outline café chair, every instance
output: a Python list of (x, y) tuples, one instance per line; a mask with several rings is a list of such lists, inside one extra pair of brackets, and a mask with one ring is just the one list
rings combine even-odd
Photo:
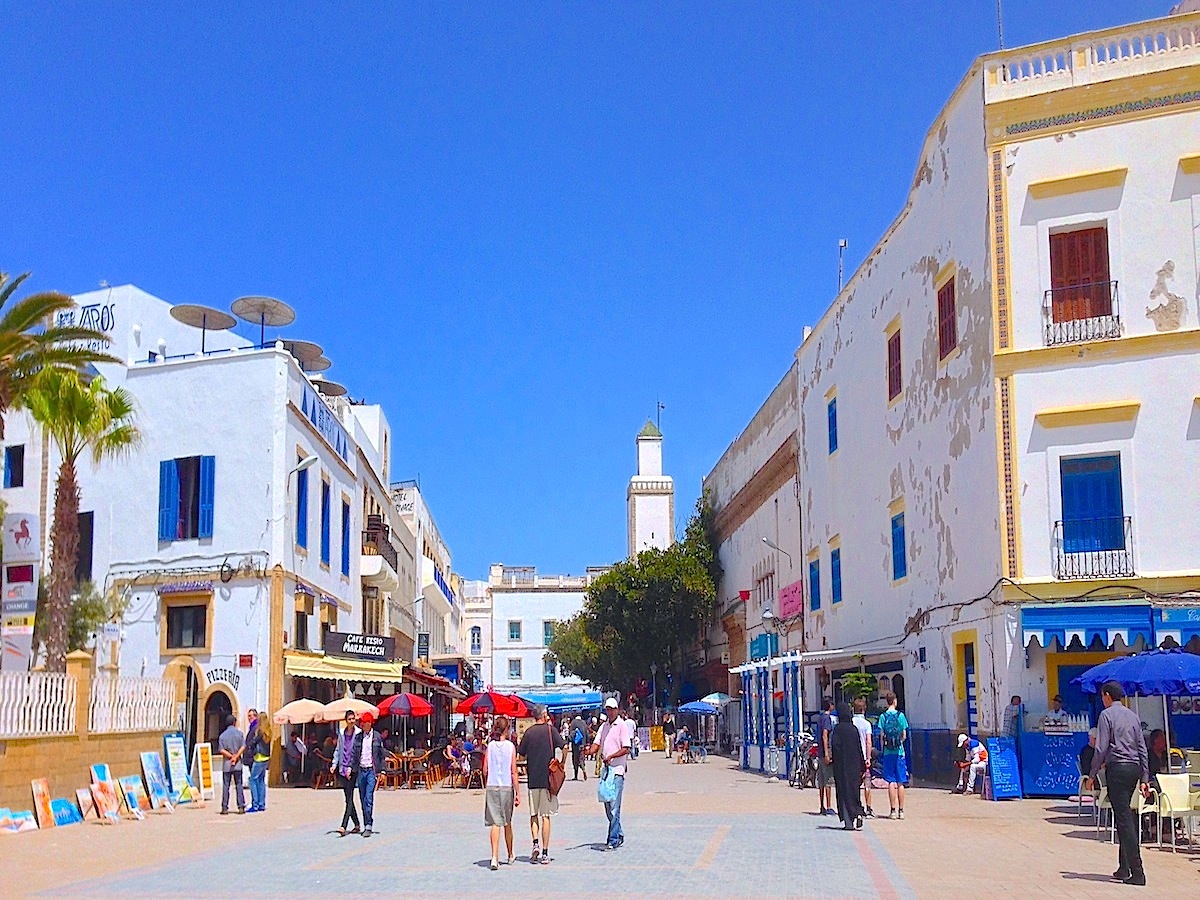
[(1102, 788), (1099, 786), (1089, 788), (1088, 783), (1090, 780), (1088, 775), (1081, 773), (1079, 778), (1077, 792), (1077, 811), (1078, 817), (1082, 818), (1082, 807), (1086, 798), (1092, 809), (1092, 815), (1095, 820), (1098, 814), (1098, 809), (1097, 805), (1101, 792)]
[(1159, 774), (1158, 779), (1160, 787), (1155, 808), (1158, 815), (1159, 828), (1158, 833), (1158, 846), (1163, 847), (1162, 834), (1164, 821), (1168, 821), (1170, 825), (1173, 852), (1177, 852), (1174, 822), (1187, 822), (1189, 845), (1191, 845), (1192, 823), (1200, 814), (1200, 794), (1192, 793), (1189, 788), (1189, 777), (1185, 774), (1169, 775)]

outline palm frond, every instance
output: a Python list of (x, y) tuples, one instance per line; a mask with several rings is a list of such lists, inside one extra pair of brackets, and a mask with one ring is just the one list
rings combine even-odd
[(0, 309), (5, 304), (16, 290), (19, 285), (28, 278), (31, 273), (28, 272), (11, 279), (7, 273), (0, 272)]
[(0, 316), (0, 330), (7, 331), (25, 332), (47, 322), (54, 314), (73, 308), (75, 304), (73, 299), (67, 295), (57, 292), (42, 292), (27, 296), (19, 300)]

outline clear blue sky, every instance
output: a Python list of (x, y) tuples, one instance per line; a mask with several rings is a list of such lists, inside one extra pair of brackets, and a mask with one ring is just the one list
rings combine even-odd
[[(7, 113), (0, 137), (0, 269), (34, 272), (29, 286), (71, 292), (130, 281), (167, 300), (225, 306), (239, 294), (264, 293), (285, 299), (300, 311), (290, 335), (320, 341), (353, 395), (384, 404), (394, 433), (393, 477), (417, 477), (464, 576), (484, 577), (491, 561), (572, 573), (623, 557), (626, 545), (625, 487), (635, 464), (634, 435), (662, 398), (666, 470), (676, 478), (680, 528), (706, 474), (788, 367), (804, 325), (815, 321), (835, 293), (837, 238), (848, 238), (847, 270), (857, 265), (902, 206), (924, 133), (975, 56), (997, 47), (994, 0), (913, 3), (475, 3), (103, 4), (6, 2), (0, 105)], [(1013, 46), (1165, 14), (1172, 0), (1006, 0), (1006, 44)]]

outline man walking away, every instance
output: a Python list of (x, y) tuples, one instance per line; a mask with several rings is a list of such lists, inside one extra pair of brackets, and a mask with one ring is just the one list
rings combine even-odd
[(666, 751), (666, 758), (671, 759), (674, 741), (674, 737), (676, 730), (675, 720), (673, 714), (668, 711), (663, 718), (662, 727), (665, 741)]
[(1094, 782), (1101, 768), (1107, 771), (1107, 786), (1119, 841), (1119, 866), (1112, 876), (1126, 884), (1145, 886), (1146, 880), (1140, 850), (1138, 826), (1130, 805), (1134, 791), (1140, 789), (1145, 796), (1149, 789), (1148, 755), (1138, 716), (1121, 703), (1125, 695), (1119, 683), (1111, 680), (1102, 686), (1103, 710), (1098, 717), (1096, 747), (1091, 766), (1090, 775)]
[(553, 725), (546, 707), (535, 705), (532, 711), (537, 723), (525, 731), (516, 752), (527, 761), (527, 783), (532, 844), (531, 863), (548, 864), (551, 860), (549, 850), (551, 831), (551, 817), (558, 812), (558, 798), (549, 792), (549, 767), (557, 752), (564, 749), (565, 743), (560, 733)]
[(883, 752), (883, 768), (884, 778), (888, 785), (888, 790), (890, 810), (889, 819), (904, 819), (905, 786), (909, 783), (904, 743), (907, 735), (908, 723), (906, 717), (896, 708), (897, 696), (890, 691), (885, 694), (887, 709), (880, 717), (878, 723), (881, 733)]
[(854, 713), (852, 721), (859, 733), (863, 749), (865, 770), (862, 782), (865, 806), (865, 814), (868, 818), (874, 816), (871, 804), (871, 781), (869, 768), (872, 746), (872, 727), (865, 715), (866, 707), (866, 702), (864, 698), (859, 698), (854, 701)]
[(352, 757), (356, 785), (358, 789), (363, 813), (363, 836), (368, 837), (372, 835), (373, 821), (373, 802), (377, 776), (384, 768), (385, 752), (381, 735), (373, 730), (374, 716), (369, 712), (364, 712), (359, 716), (360, 732), (355, 736)]
[(833, 781), (831, 765), (832, 760), (830, 742), (835, 722), (833, 717), (834, 703), (830, 697), (824, 701), (822, 712), (818, 720), (816, 739), (818, 748), (817, 785), (819, 792), (820, 812), (822, 816), (833, 813), (832, 796)]
[(628, 730), (619, 721), (619, 706), (616, 698), (609, 698), (604, 704), (605, 720), (598, 730), (595, 741), (589, 748), (589, 752), (597, 753), (598, 760), (615, 776), (616, 794), (613, 800), (604, 804), (609, 823), (609, 827), (605, 850), (615, 850), (624, 843), (623, 826), (621, 820), (621, 806), (630, 742)]
[(587, 781), (587, 773), (586, 766), (583, 761), (583, 753), (589, 742), (586, 725), (580, 716), (576, 716), (571, 723), (571, 746), (572, 762), (574, 771), (573, 780), (578, 780), (581, 771), (583, 775), (583, 780)]
[(245, 747), (245, 736), (236, 726), (236, 718), (230, 713), (225, 720), (225, 728), (218, 740), (218, 748), (223, 760), (222, 767), (223, 777), (222, 800), (220, 815), (227, 815), (229, 811), (229, 797), (231, 781), (235, 786), (238, 814), (245, 814), (245, 800), (243, 791), (242, 758)]

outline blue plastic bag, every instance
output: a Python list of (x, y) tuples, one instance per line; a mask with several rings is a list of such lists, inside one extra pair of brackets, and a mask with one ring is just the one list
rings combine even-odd
[(617, 789), (616, 776), (611, 767), (605, 766), (597, 787), (597, 797), (599, 802), (604, 803), (614, 802), (617, 795)]

